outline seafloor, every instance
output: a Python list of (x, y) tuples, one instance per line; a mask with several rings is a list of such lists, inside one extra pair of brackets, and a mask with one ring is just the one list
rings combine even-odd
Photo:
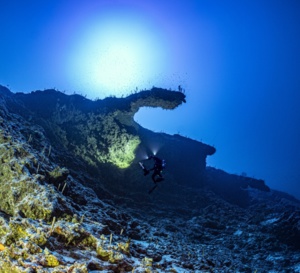
[[(138, 202), (134, 199), (116, 195), (105, 190), (96, 192), (83, 184), (91, 177), (83, 171), (73, 171), (63, 166), (56, 160), (61, 154), (48, 139), (42, 127), (32, 123), (15, 113), (9, 112), (4, 101), (0, 101), (0, 273), (27, 273), (124, 272), (222, 272), (277, 273), (300, 272), (300, 202), (287, 194), (273, 190), (269, 192), (248, 188), (244, 189), (249, 199), (246, 205), (242, 206), (226, 198), (206, 186), (197, 189), (183, 185), (176, 185), (176, 189), (172, 189), (172, 197), (176, 206), (169, 202), (162, 202), (164, 189), (171, 187), (166, 180), (149, 198)], [(141, 179), (145, 186), (145, 191), (151, 187), (149, 180)], [(218, 170), (209, 169), (208, 174), (212, 175)], [(180, 200), (180, 206), (175, 202)]]

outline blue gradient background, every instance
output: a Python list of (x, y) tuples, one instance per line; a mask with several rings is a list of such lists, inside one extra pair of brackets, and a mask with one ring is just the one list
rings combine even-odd
[[(62, 1), (0, 1), (0, 84), (8, 86), (13, 92), (27, 92), (38, 89), (55, 88), (70, 94), (74, 92), (85, 95), (90, 99), (110, 95), (123, 96), (136, 89), (145, 89), (154, 86), (176, 89), (180, 83), (186, 91), (188, 103), (173, 111), (165, 111), (158, 109), (143, 109), (134, 117), (143, 126), (158, 132), (177, 133), (215, 146), (218, 152), (208, 159), (208, 164), (232, 173), (246, 173), (250, 176), (264, 179), (270, 187), (288, 192), (300, 198), (300, 143), (300, 107), (300, 1), (278, 1), (175, 1)], [(105, 87), (91, 76), (93, 49), (103, 46), (110, 35), (116, 38), (116, 43), (132, 46), (134, 52), (138, 52), (130, 78), (126, 83)], [(183, 160), (183, 164), (189, 164), (189, 158)]]

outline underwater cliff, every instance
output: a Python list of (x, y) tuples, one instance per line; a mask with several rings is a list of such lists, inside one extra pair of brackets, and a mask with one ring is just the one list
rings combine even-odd
[[(0, 272), (195, 272), (300, 272), (300, 202), (287, 194), (269, 189), (262, 180), (235, 175), (206, 166), (206, 158), (217, 152), (214, 147), (182, 136), (151, 132), (134, 121), (134, 116), (140, 107), (158, 107), (171, 110), (186, 102), (185, 95), (181, 92), (167, 90), (159, 88), (138, 92), (124, 98), (109, 98), (93, 101), (76, 94), (70, 96), (55, 90), (36, 91), (29, 94), (15, 93), (0, 85)], [(166, 159), (167, 167), (164, 171), (165, 179), (150, 196), (147, 191), (152, 187), (151, 177), (144, 176), (138, 164), (159, 147), (159, 156)]]

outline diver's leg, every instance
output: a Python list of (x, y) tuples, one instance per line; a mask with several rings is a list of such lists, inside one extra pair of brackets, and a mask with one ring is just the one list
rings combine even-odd
[(156, 189), (157, 185), (155, 182), (155, 186), (148, 191), (149, 195), (150, 194)]
[(152, 175), (152, 179), (155, 184), (156, 182), (156, 177), (157, 173), (154, 171)]
[(160, 170), (158, 173), (157, 171), (157, 176), (155, 181), (158, 182), (160, 182), (164, 180), (163, 175), (162, 177), (162, 173)]

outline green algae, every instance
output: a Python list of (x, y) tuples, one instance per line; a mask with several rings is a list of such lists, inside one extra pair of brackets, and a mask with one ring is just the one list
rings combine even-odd
[(68, 171), (66, 168), (62, 168), (58, 166), (57, 166), (50, 172), (49, 173), (49, 174), (51, 178), (56, 180), (60, 178), (65, 176)]
[(59, 262), (56, 256), (55, 256), (51, 254), (47, 255), (45, 257), (45, 266), (48, 267), (55, 267), (59, 266), (60, 263)]
[(141, 142), (139, 138), (137, 137), (126, 135), (122, 135), (119, 139), (119, 141), (114, 143), (109, 147), (108, 158), (108, 162), (112, 163), (116, 166), (120, 168), (126, 168), (130, 166), (135, 157), (135, 151), (138, 146)]
[(124, 257), (122, 253), (115, 251), (114, 251), (111, 249), (108, 250), (101, 246), (98, 246), (96, 250), (98, 257), (103, 261), (107, 261), (113, 264), (114, 264), (118, 263), (124, 259)]
[(14, 220), (9, 222), (9, 233), (7, 233), (5, 240), (5, 245), (6, 245), (10, 246), (11, 244), (16, 243), (19, 239), (26, 238), (30, 235), (29, 234), (26, 230), (26, 228), (22, 222), (18, 220)]
[(1, 264), (0, 273), (26, 273), (26, 271), (24, 270), (17, 269), (16, 267), (12, 266), (13, 265), (9, 262), (4, 262)]
[(102, 246), (98, 246), (96, 250), (97, 254), (100, 259), (104, 261), (108, 261), (109, 260), (111, 255), (111, 251), (109, 250), (104, 249)]
[(60, 240), (66, 244), (67, 245), (77, 246), (79, 245), (89, 247), (95, 250), (98, 242), (98, 239), (84, 229), (82, 225), (79, 223), (74, 223), (64, 220), (59, 220), (55, 225), (54, 229), (53, 230), (53, 235), (55, 236), (59, 236)]

